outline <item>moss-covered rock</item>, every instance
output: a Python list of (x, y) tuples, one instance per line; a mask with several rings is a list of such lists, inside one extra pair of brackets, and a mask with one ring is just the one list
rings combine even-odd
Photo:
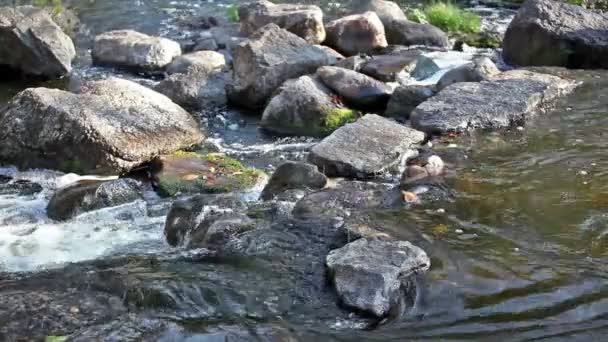
[(262, 171), (244, 166), (238, 161), (221, 154), (209, 154), (201, 155), (196, 153), (179, 151), (171, 155), (161, 156), (154, 161), (152, 165), (153, 176), (160, 196), (172, 196), (178, 193), (222, 193), (243, 190), (253, 187), (265, 175)]

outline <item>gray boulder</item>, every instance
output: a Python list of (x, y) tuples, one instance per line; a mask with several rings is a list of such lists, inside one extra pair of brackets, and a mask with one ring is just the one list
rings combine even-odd
[(327, 183), (327, 177), (319, 171), (317, 167), (310, 164), (299, 162), (285, 162), (278, 167), (274, 172), (262, 192), (261, 199), (266, 200), (270, 200), (278, 194), (286, 190), (297, 189), (319, 189), (324, 187)]
[(333, 65), (346, 58), (344, 56), (335, 50), (327, 46), (323, 45), (314, 45), (314, 46), (319, 48), (325, 52), (327, 56), (330, 65)]
[(131, 30), (118, 30), (104, 33), (95, 37), (92, 53), (93, 62), (98, 65), (106, 65), (129, 68), (147, 71), (154, 71), (162, 69), (171, 63), (173, 59), (181, 55), (181, 49), (180, 44), (167, 38), (155, 37)]
[(165, 96), (131, 81), (114, 78), (105, 80), (85, 83), (80, 95), (56, 89), (38, 88), (26, 89), (14, 97), (0, 112), (0, 159), (23, 168), (47, 168), (80, 173), (113, 174), (125, 172), (150, 160), (160, 153), (171, 153), (198, 143), (204, 138), (197, 123), (188, 113)]
[(341, 96), (344, 102), (355, 107), (364, 108), (384, 108), (389, 99), (392, 92), (392, 88), (384, 83), (374, 79), (364, 74), (354, 71), (338, 67), (330, 66), (325, 66), (318, 69), (316, 74), (326, 86)]
[(361, 53), (371, 53), (377, 49), (387, 47), (387, 42), (384, 27), (378, 16), (373, 12), (364, 12), (366, 13), (347, 16), (330, 22), (326, 25), (327, 37), (325, 44), (334, 48), (346, 56), (352, 56)]
[(424, 140), (425, 134), (374, 114), (368, 114), (354, 123), (345, 125), (337, 130), (318, 144), (313, 147), (309, 155), (309, 161), (318, 166), (321, 171), (331, 177), (369, 178), (386, 171), (399, 164), (409, 151)]
[(165, 95), (177, 104), (186, 108), (190, 108), (196, 110), (206, 109), (212, 107), (224, 106), (227, 102), (226, 89), (225, 90), (227, 76), (224, 72), (216, 70), (210, 71), (197, 65), (193, 65), (184, 73), (172, 74), (153, 88), (160, 93)]
[(435, 91), (428, 86), (418, 85), (406, 85), (402, 86), (398, 86), (394, 91), (389, 101), (385, 112), (385, 116), (396, 117), (406, 119), (408, 119), (412, 111), (419, 105), (431, 97), (435, 95)]
[(174, 59), (172, 63), (167, 68), (167, 74), (186, 73), (191, 66), (196, 66), (197, 68), (208, 72), (222, 70), (226, 65), (226, 60), (223, 54), (215, 51), (198, 51), (182, 55)]
[(580, 6), (557, 1), (543, 0), (528, 0), (521, 7), (507, 29), (503, 42), (503, 56), (508, 63), (525, 66), (562, 66), (570, 68), (608, 68), (608, 14), (597, 11), (588, 10)]
[(414, 128), (430, 133), (458, 132), (476, 128), (491, 129), (504, 128), (515, 125), (523, 124), (527, 118), (549, 106), (558, 97), (571, 91), (576, 83), (558, 77), (521, 70), (514, 70), (498, 75), (490, 80), (477, 83), (470, 82), (456, 83), (449, 86), (427, 101), (422, 103), (411, 113), (410, 120)]
[(333, 100), (331, 90), (315, 77), (307, 76), (302, 76), (296, 79), (285, 82), (277, 94), (270, 100), (263, 113), (260, 126), (266, 130), (271, 132), (288, 135), (317, 136), (325, 136), (331, 133), (335, 127), (329, 126), (327, 120), (330, 116), (345, 113), (353, 113), (347, 109), (343, 109)]
[(476, 59), (472, 62), (453, 69), (449, 71), (441, 77), (436, 86), (436, 90), (439, 91), (443, 89), (451, 84), (461, 82), (478, 82), (489, 79), (499, 74), (500, 70), (496, 66), (488, 57), (482, 57)]
[(272, 23), (304, 39), (311, 44), (320, 44), (325, 40), (326, 34), (323, 22), (323, 12), (318, 6), (310, 5), (288, 4), (275, 4), (269, 1), (263, 0), (259, 0), (247, 4), (241, 5), (238, 10), (241, 27), (241, 32), (247, 35), (251, 35), (260, 28), (268, 24)]
[(53, 78), (63, 76), (71, 71), (71, 63), (76, 54), (74, 46), (72, 41), (51, 18), (44, 10), (28, 6), (21, 7), (0, 7), (0, 55), (0, 65), (5, 65), (20, 71), (25, 74)]
[(420, 80), (427, 78), (439, 71), (439, 66), (431, 59), (423, 55), (420, 51), (414, 50), (403, 50), (384, 55), (373, 56), (361, 66), (360, 72), (385, 82), (391, 82), (400, 81), (409, 77)]
[(323, 50), (309, 44), (303, 39), (273, 24), (269, 24), (254, 33), (249, 40), (240, 44), (234, 49), (233, 70), (233, 79), (227, 86), (227, 93), (229, 100), (235, 104), (254, 109), (263, 107), (276, 90), (287, 80), (307, 74), (313, 73), (318, 67), (329, 63), (327, 55)]
[(449, 43), (447, 35), (438, 28), (429, 24), (424, 24), (412, 22), (408, 20), (401, 19), (399, 20), (393, 20), (389, 23), (385, 25), (386, 37), (389, 44), (402, 45), (408, 46), (413, 45), (435, 46), (440, 47), (447, 47)]
[(353, 9), (351, 13), (364, 13), (370, 11), (376, 13), (384, 25), (389, 24), (393, 20), (406, 20), (407, 18), (405, 14), (402, 10), (397, 3), (391, 1), (379, 0), (354, 0), (351, 5)]
[(240, 234), (255, 228), (255, 221), (244, 214), (232, 213), (215, 213), (206, 215), (199, 224), (190, 231), (187, 247), (194, 248), (199, 248), (203, 247), (216, 249), (220, 249), (233, 238)]
[(135, 201), (143, 198), (142, 191), (139, 183), (132, 179), (125, 178), (110, 181), (88, 180), (81, 181), (63, 188), (57, 190), (50, 200), (47, 206), (47, 214), (51, 219), (58, 220), (66, 220), (79, 214), (85, 212), (119, 205)]
[(422, 249), (405, 241), (387, 241), (376, 239), (359, 239), (339, 249), (332, 250), (326, 258), (326, 264), (339, 297), (344, 304), (359, 310), (370, 313), (381, 318), (387, 316), (394, 310), (400, 310), (403, 305), (407, 301), (406, 297), (415, 295), (412, 279), (416, 274), (426, 272), (430, 266), (430, 259)]

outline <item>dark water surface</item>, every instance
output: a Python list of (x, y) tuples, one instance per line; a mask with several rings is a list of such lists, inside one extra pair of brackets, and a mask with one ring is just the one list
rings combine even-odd
[[(137, 218), (139, 206), (120, 208), (137, 216), (132, 221), (118, 220), (112, 210), (59, 225), (48, 221), (42, 212), (49, 194), (33, 199), (0, 197), (0, 255), (0, 288), (1, 304), (13, 303), (13, 308), (0, 307), (0, 332), (15, 323), (27, 339), (29, 329), (61, 335), (77, 331), (81, 340), (92, 340), (92, 335), (116, 340), (213, 341), (265, 340), (270, 341), (407, 341), (411, 340), (504, 341), (604, 341), (608, 330), (608, 76), (604, 71), (549, 70), (584, 82), (575, 93), (561, 100), (553, 111), (538, 116), (522, 128), (498, 133), (483, 132), (433, 141), (434, 148), (453, 170), (446, 182), (454, 192), (454, 201), (437, 202), (410, 209), (361, 213), (371, 225), (421, 246), (432, 258), (432, 270), (420, 280), (414, 307), (402, 317), (388, 321), (373, 329), (363, 329), (368, 322), (335, 305), (335, 297), (327, 285), (306, 282), (323, 276), (315, 251), (305, 254), (295, 243), (284, 258), (230, 260), (185, 256), (181, 259), (162, 242), (163, 217), (149, 213)], [(92, 35), (112, 29), (127, 28), (178, 38), (188, 34), (179, 24), (179, 18), (201, 13), (223, 16), (225, 10), (218, 1), (116, 0), (75, 0), (63, 2), (77, 11), (86, 29), (76, 36), (79, 53), (74, 73), (88, 78), (116, 73), (112, 70), (91, 68), (88, 53)], [(264, 136), (256, 129), (257, 117), (226, 110), (224, 118), (239, 125), (239, 129), (229, 129), (216, 118), (205, 118), (213, 138), (254, 166), (265, 167), (282, 159), (299, 159), (312, 141), (304, 139), (282, 140)], [(130, 303), (138, 303), (139, 313), (117, 311), (114, 320), (101, 319), (88, 330), (71, 324), (63, 314), (79, 296), (87, 297), (92, 291), (123, 294)], [(115, 245), (118, 238), (125, 242), (112, 254), (135, 254), (131, 258), (103, 257), (106, 250), (78, 246), (84, 240), (95, 246)], [(0, 82), (0, 105), (27, 85), (19, 82)], [(48, 271), (27, 273), (51, 262), (81, 261), (98, 258), (98, 263), (86, 262)], [(311, 262), (311, 271), (306, 276), (289, 273), (293, 262)], [(30, 236), (22, 232), (19, 239), (1, 232), (16, 228), (35, 227)], [(57, 316), (38, 316), (40, 307), (52, 306), (55, 299)], [(30, 226), (14, 219), (18, 215), (34, 215)], [(42, 171), (25, 177), (56, 179)], [(41, 298), (28, 307), (20, 297)], [(321, 231), (325, 222), (308, 224)], [(149, 261), (145, 251), (161, 256)], [(56, 238), (61, 241), (50, 247), (44, 244)], [(113, 313), (114, 307), (108, 300), (107, 313)], [(103, 313), (90, 311), (91, 320)], [(10, 311), (21, 312), (20, 321)], [(50, 328), (40, 331), (39, 322)], [(280, 234), (280, 230), (269, 230), (269, 234)], [(31, 312), (31, 321), (22, 318)]]

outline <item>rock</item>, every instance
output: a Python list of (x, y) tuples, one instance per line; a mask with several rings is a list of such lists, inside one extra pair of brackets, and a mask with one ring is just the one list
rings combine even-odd
[(323, 45), (314, 45), (314, 46), (319, 48), (325, 52), (328, 60), (329, 65), (333, 65), (346, 58), (344, 56), (335, 50), (327, 46)]
[(325, 187), (327, 183), (327, 177), (319, 171), (317, 167), (310, 164), (299, 162), (285, 162), (278, 167), (272, 175), (262, 192), (261, 199), (266, 200), (270, 200), (276, 195), (286, 190), (303, 188), (318, 189)]
[(371, 57), (364, 55), (358, 55), (354, 56), (351, 56), (337, 62), (334, 66), (351, 70), (359, 72), (366, 61), (368, 61)]
[(0, 128), (3, 142), (0, 146), (0, 158), (21, 168), (46, 168), (78, 173), (113, 174), (125, 172), (150, 160), (160, 153), (169, 153), (199, 143), (203, 138), (198, 125), (188, 113), (165, 96), (131, 81), (115, 78), (85, 83), (82, 87), (83, 93), (76, 94), (56, 89), (38, 88), (26, 89), (14, 97), (0, 112)]
[(204, 247), (208, 248), (219, 249), (233, 237), (239, 234), (255, 228), (254, 221), (244, 214), (230, 213), (212, 213), (204, 216), (199, 224), (190, 231), (187, 248), (199, 248)]
[(431, 97), (435, 95), (435, 91), (428, 86), (420, 85), (404, 85), (396, 87), (389, 101), (384, 116), (398, 117), (404, 119), (408, 119), (412, 111), (419, 105)]
[(399, 81), (405, 78), (410, 77), (419, 80), (427, 78), (431, 76), (440, 70), (439, 66), (431, 59), (423, 55), (418, 50), (406, 50), (395, 52), (390, 54), (374, 56), (362, 65), (360, 72), (382, 81), (387, 82), (392, 82)]
[(316, 75), (322, 80), (324, 84), (343, 98), (344, 102), (354, 107), (365, 108), (385, 108), (392, 92), (391, 87), (366, 75), (350, 70), (342, 68), (329, 66), (325, 66), (318, 69)]
[(318, 144), (313, 147), (309, 155), (309, 161), (318, 166), (323, 173), (331, 177), (367, 178), (372, 177), (386, 171), (392, 167), (398, 165), (411, 148), (425, 139), (424, 133), (415, 130), (374, 114), (368, 114), (354, 123), (345, 125), (337, 130)]
[(219, 49), (219, 46), (217, 42), (214, 38), (210, 37), (203, 37), (201, 38), (196, 40), (194, 45), (192, 49), (193, 52), (202, 51), (215, 51)]
[(499, 74), (500, 70), (496, 66), (488, 57), (482, 57), (476, 59), (472, 62), (453, 69), (449, 71), (441, 77), (436, 86), (436, 90), (439, 91), (443, 89), (451, 84), (461, 82), (478, 82), (489, 79)]
[(196, 65), (189, 68), (187, 72), (171, 75), (156, 85), (154, 89), (160, 93), (165, 95), (180, 106), (196, 110), (201, 110), (220, 106), (224, 106), (227, 102), (226, 91), (226, 83), (227, 75), (221, 71), (209, 71)]
[(402, 20), (393, 20), (388, 24), (385, 25), (386, 34), (387, 40), (389, 44), (402, 45), (408, 46), (411, 45), (421, 45), (428, 46), (447, 47), (449, 44), (448, 38), (446, 34), (438, 28), (429, 24), (422, 24), (400, 19)]
[(256, 185), (264, 175), (261, 171), (245, 167), (239, 162), (224, 155), (216, 154), (199, 155), (195, 153), (185, 152), (178, 152), (171, 155), (166, 155), (156, 158), (152, 164), (152, 172), (154, 180), (159, 192), (163, 196), (171, 196), (181, 193), (222, 193), (249, 189)]
[(110, 181), (88, 180), (84, 180), (57, 190), (50, 200), (47, 206), (47, 213), (50, 218), (56, 220), (66, 220), (79, 214), (85, 212), (119, 205), (135, 201), (143, 198), (142, 191), (139, 183), (132, 179), (125, 178)]
[(171, 246), (175, 246), (184, 245), (192, 230), (196, 228), (201, 223), (205, 216), (215, 215), (225, 213), (232, 213), (245, 210), (246, 208), (245, 204), (233, 196), (223, 194), (221, 195), (198, 195), (188, 198), (177, 200), (172, 203), (171, 208), (168, 213), (164, 229), (164, 234), (167, 241)]
[(326, 258), (326, 264), (337, 292), (342, 302), (346, 305), (362, 311), (367, 312), (381, 318), (389, 315), (391, 311), (400, 309), (408, 296), (413, 296), (411, 292), (416, 290), (411, 282), (411, 277), (428, 270), (430, 266), (430, 259), (423, 250), (405, 241), (386, 241), (375, 239), (359, 239), (339, 249), (332, 250)]
[(286, 201), (282, 201), (277, 199), (273, 201), (255, 202), (248, 207), (247, 212), (247, 216), (254, 219), (258, 219), (270, 221), (274, 222), (291, 218), (291, 213), (296, 203)]
[(342, 181), (337, 186), (320, 190), (307, 195), (297, 202), (293, 210), (293, 215), (298, 218), (343, 217), (350, 215), (351, 211), (357, 212), (365, 210), (373, 210), (399, 207), (401, 204), (398, 188), (394, 188), (390, 185), (352, 181)]
[(297, 79), (287, 81), (280, 89), (277, 95), (272, 98), (263, 113), (260, 126), (268, 131), (286, 135), (309, 136), (326, 136), (343, 124), (355, 119), (356, 115), (352, 110), (341, 107), (338, 99), (324, 84), (315, 77), (303, 76)]
[(215, 51), (198, 51), (179, 56), (173, 60), (167, 68), (167, 74), (186, 73), (191, 66), (195, 66), (199, 69), (209, 72), (221, 70), (226, 66), (226, 61), (224, 55)]
[(608, 68), (608, 13), (588, 10), (580, 6), (561, 2), (546, 0), (528, 0), (521, 7), (507, 29), (503, 43), (503, 55), (507, 63), (525, 66), (562, 66), (570, 68)]
[(259, 0), (247, 4), (241, 5), (238, 10), (241, 27), (241, 32), (247, 35), (251, 35), (260, 28), (268, 24), (272, 23), (302, 38), (312, 44), (320, 44), (325, 40), (326, 34), (323, 22), (323, 11), (317, 6), (311, 5), (289, 4), (275, 4), (269, 1), (263, 0)]
[(25, 74), (50, 78), (56, 78), (71, 72), (71, 63), (76, 54), (73, 42), (50, 17), (44, 10), (28, 6), (18, 7), (0, 7), (0, 49), (0, 65), (8, 66)]
[(443, 183), (442, 177), (445, 173), (445, 165), (442, 159), (437, 155), (429, 153), (419, 155), (415, 158), (408, 160), (408, 164), (402, 175), (400, 183), (401, 189), (405, 190), (409, 190), (418, 185), (434, 185)]
[(43, 190), (42, 186), (36, 183), (26, 180), (6, 180), (4, 177), (3, 180), (0, 184), (0, 195), (9, 195), (26, 196), (30, 196), (39, 193)]
[(391, 1), (379, 0), (356, 0), (352, 2), (352, 13), (364, 13), (370, 11), (375, 12), (385, 26), (389, 24), (393, 20), (406, 20), (407, 18), (405, 14), (401, 9), (397, 3)]
[(453, 84), (444, 89), (436, 95), (420, 105), (411, 113), (410, 120), (414, 128), (430, 133), (458, 132), (476, 128), (491, 129), (505, 128), (514, 125), (521, 125), (530, 116), (550, 105), (558, 97), (571, 91), (576, 83), (558, 77), (519, 70), (513, 70), (498, 75), (490, 80), (477, 83), (467, 82)]
[(318, 67), (329, 63), (326, 53), (322, 50), (309, 44), (301, 38), (273, 24), (265, 26), (252, 35), (249, 41), (240, 44), (235, 48), (233, 64), (234, 73), (232, 82), (226, 86), (229, 100), (235, 104), (254, 109), (263, 107), (276, 90), (287, 80), (307, 74), (313, 73)]
[(330, 22), (326, 25), (327, 37), (325, 44), (334, 48), (346, 56), (352, 56), (361, 53), (371, 53), (376, 49), (383, 48), (387, 46), (386, 38), (383, 24), (374, 12), (364, 12), (366, 13), (347, 16)]
[(171, 63), (173, 59), (181, 55), (181, 47), (177, 42), (164, 38), (151, 36), (132, 30), (118, 30), (104, 33), (95, 37), (92, 53), (93, 62), (98, 65), (106, 65), (137, 69), (135, 70), (154, 71), (159, 70), (164, 68)]

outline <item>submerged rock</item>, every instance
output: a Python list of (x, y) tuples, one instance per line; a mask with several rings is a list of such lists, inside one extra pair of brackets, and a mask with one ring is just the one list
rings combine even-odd
[(289, 4), (275, 4), (269, 1), (263, 0), (258, 0), (247, 4), (241, 5), (238, 10), (241, 27), (241, 31), (246, 35), (250, 35), (260, 28), (268, 24), (272, 23), (277, 25), (304, 39), (311, 44), (320, 44), (325, 40), (326, 34), (323, 22), (323, 11), (317, 6), (311, 5)]
[(309, 161), (318, 166), (321, 171), (331, 177), (369, 178), (386, 171), (392, 167), (398, 165), (409, 151), (424, 140), (425, 134), (421, 132), (399, 124), (393, 121), (374, 114), (367, 114), (356, 122), (341, 127), (320, 143), (313, 147), (309, 156)]
[(0, 146), (0, 158), (21, 168), (46, 168), (79, 173), (113, 174), (125, 172), (150, 160), (160, 153), (170, 153), (200, 142), (203, 138), (198, 125), (188, 113), (165, 96), (133, 82), (116, 78), (90, 82), (83, 85), (83, 93), (77, 94), (55, 89), (39, 88), (28, 89), (18, 94), (0, 112), (0, 129), (3, 142)]
[(545, 0), (528, 0), (521, 7), (507, 29), (503, 42), (503, 56), (508, 63), (525, 66), (562, 66), (570, 68), (608, 68), (608, 13), (589, 10), (577, 5), (557, 1)]
[(318, 67), (329, 63), (328, 57), (323, 50), (309, 44), (301, 38), (273, 24), (269, 24), (254, 33), (249, 40), (238, 45), (234, 51), (233, 67), (234, 71), (232, 82), (226, 87), (229, 100), (236, 104), (253, 109), (263, 107), (272, 95), (286, 80), (315, 72)]
[(437, 93), (431, 87), (422, 85), (403, 85), (397, 87), (393, 92), (389, 101), (385, 112), (385, 116), (397, 117), (398, 118), (408, 119), (412, 111), (419, 105)]
[(176, 58), (167, 66), (167, 74), (183, 73), (187, 73), (190, 68), (194, 66), (199, 70), (209, 72), (221, 70), (226, 66), (226, 60), (223, 54), (215, 51), (198, 51), (182, 55)]
[(430, 259), (423, 250), (405, 241), (387, 241), (375, 239), (359, 239), (339, 249), (332, 250), (326, 258), (326, 264), (329, 270), (331, 279), (342, 302), (346, 305), (362, 311), (370, 313), (380, 318), (388, 315), (394, 310), (401, 310), (408, 297), (415, 296), (415, 287), (411, 284), (413, 276), (428, 270), (430, 266)]
[(0, 195), (7, 195), (28, 196), (33, 195), (39, 193), (43, 190), (42, 186), (36, 183), (26, 180), (12, 180), (9, 178), (0, 177)]
[(5, 65), (20, 71), (25, 74), (53, 78), (63, 76), (71, 71), (71, 63), (76, 54), (73, 42), (50, 17), (44, 10), (28, 6), (21, 6), (17, 7), (0, 7), (0, 57), (0, 65)]
[(139, 183), (132, 179), (125, 178), (110, 181), (88, 180), (81, 181), (63, 188), (57, 190), (50, 200), (47, 206), (47, 214), (51, 219), (58, 220), (66, 220), (79, 214), (85, 212), (119, 205), (135, 201), (143, 197), (141, 188)]
[(389, 24), (393, 20), (406, 20), (407, 18), (405, 14), (402, 10), (397, 3), (391, 1), (379, 0), (354, 0), (351, 5), (352, 9), (352, 13), (364, 13), (370, 11), (375, 12), (385, 26)]
[(472, 62), (450, 70), (440, 78), (436, 86), (436, 90), (439, 91), (450, 85), (450, 84), (462, 82), (478, 82), (491, 79), (501, 73), (500, 71), (496, 66), (488, 57), (482, 57), (476, 59)]
[(414, 128), (430, 133), (458, 132), (476, 128), (491, 129), (496, 129), (523, 124), (527, 118), (549, 106), (558, 97), (571, 91), (576, 86), (574, 82), (554, 76), (519, 70), (504, 72), (490, 80), (477, 83), (470, 82), (456, 83), (449, 86), (417, 107), (409, 117)]
[(184, 73), (172, 74), (153, 88), (160, 93), (164, 94), (177, 104), (186, 108), (197, 110), (206, 109), (225, 105), (227, 103), (226, 88), (225, 90), (227, 75), (223, 72), (218, 70), (210, 71), (199, 66), (193, 65)]
[(95, 37), (92, 53), (93, 63), (100, 65), (106, 65), (130, 68), (147, 71), (153, 71), (162, 69), (171, 63), (173, 59), (181, 55), (181, 49), (180, 44), (167, 38), (155, 37), (131, 30), (118, 30), (104, 33)]
[(447, 47), (449, 43), (447, 35), (437, 27), (427, 24), (416, 23), (405, 19), (391, 20), (390, 23), (385, 24), (386, 37), (389, 44), (402, 45), (408, 46), (413, 45), (418, 45), (442, 47)]
[(171, 155), (164, 155), (154, 160), (152, 164), (152, 171), (154, 180), (160, 194), (164, 196), (171, 196), (181, 193), (222, 193), (249, 189), (255, 186), (264, 175), (261, 171), (245, 167), (239, 162), (226, 156), (218, 154), (209, 154), (203, 155), (187, 152), (178, 152)]
[(341, 107), (337, 97), (316, 77), (306, 75), (293, 80), (289, 80), (282, 85), (278, 93), (270, 100), (263, 113), (260, 126), (268, 131), (280, 134), (310, 136), (326, 136), (343, 124), (355, 118), (355, 113), (351, 110)]
[(387, 47), (387, 43), (383, 24), (374, 12), (364, 12), (366, 13), (347, 16), (330, 22), (326, 25), (327, 37), (325, 44), (334, 48), (346, 56), (352, 56), (361, 53), (372, 53), (375, 49)]
[(342, 68), (331, 66), (325, 66), (318, 69), (316, 74), (322, 81), (325, 85), (341, 96), (346, 103), (354, 107), (363, 108), (385, 108), (392, 92), (391, 87), (364, 74), (354, 71)]
[(310, 164), (299, 162), (285, 162), (278, 167), (272, 175), (263, 191), (262, 190), (261, 199), (266, 200), (270, 200), (276, 195), (286, 190), (307, 188), (312, 189), (319, 189), (324, 187), (327, 183), (327, 177), (319, 171), (317, 167)]

